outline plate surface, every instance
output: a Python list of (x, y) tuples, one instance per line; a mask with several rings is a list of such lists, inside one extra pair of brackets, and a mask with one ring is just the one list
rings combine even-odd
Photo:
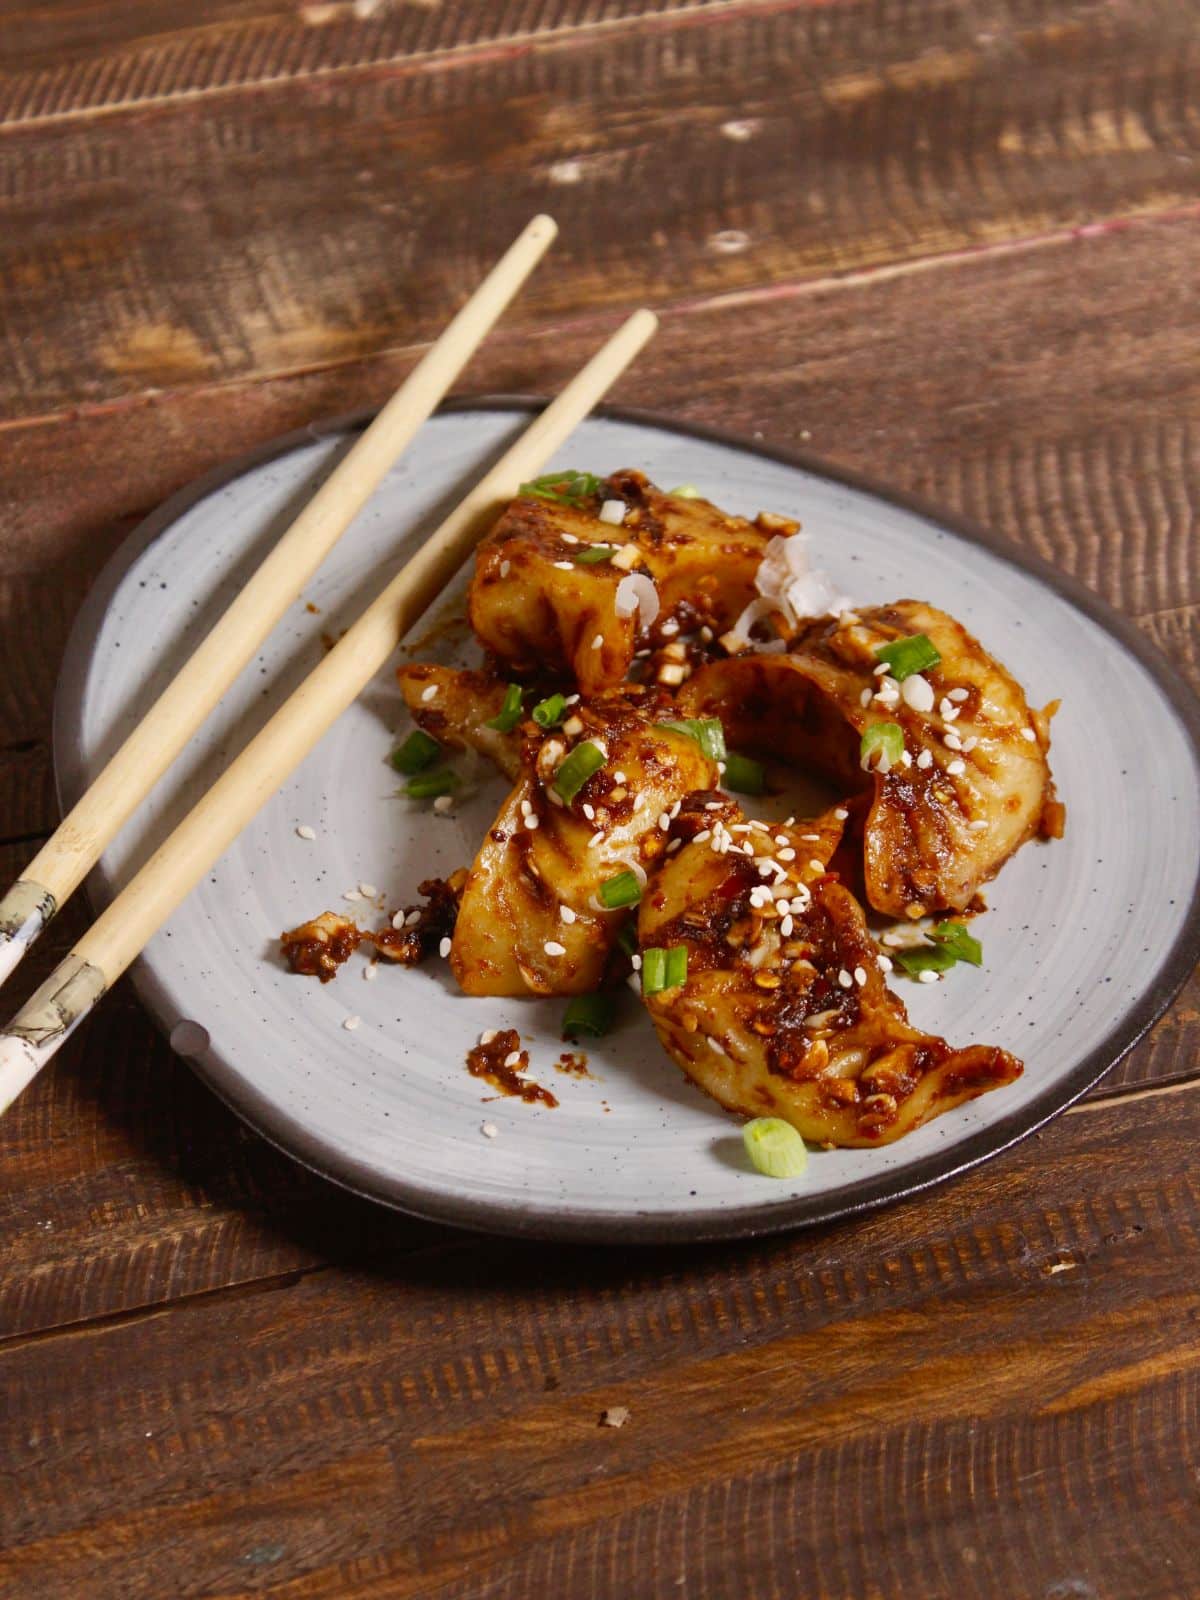
[[(988, 890), (982, 970), (958, 968), (940, 985), (901, 984), (912, 1018), (957, 1043), (997, 1042), (1025, 1060), (1025, 1076), (882, 1150), (814, 1152), (802, 1181), (767, 1181), (745, 1168), (737, 1124), (680, 1077), (630, 994), (615, 1032), (588, 1048), (591, 1078), (556, 1073), (562, 1003), (464, 999), (439, 961), (413, 971), (382, 966), (371, 984), (356, 959), (327, 987), (286, 973), (276, 952), (279, 931), (331, 906), (360, 881), (380, 887), (389, 908), (414, 898), (418, 880), (468, 862), (504, 790), (494, 778), (449, 817), (399, 798), (385, 758), (408, 723), (389, 669), (358, 700), (149, 946), (133, 977), (151, 1011), (177, 1043), (214, 1090), (279, 1147), (345, 1185), (404, 1210), (495, 1231), (615, 1241), (722, 1237), (799, 1226), (910, 1193), (1002, 1149), (1066, 1105), (1127, 1049), (1166, 1005), (1195, 962), (1200, 941), (1200, 768), (1195, 701), (1130, 626), (1048, 569), (1027, 566), (936, 515), (796, 460), (647, 417), (613, 411), (588, 421), (556, 463), (602, 472), (635, 465), (664, 486), (688, 481), (733, 513), (768, 509), (802, 518), (817, 562), (862, 605), (915, 595), (950, 610), (1015, 672), (1035, 705), (1061, 696), (1050, 758), (1069, 817), (1064, 841), (1027, 846)], [(61, 794), (72, 802), (345, 446), (346, 429), (291, 437), (180, 495), (136, 531), (103, 574), (76, 627), (61, 679), (54, 741)], [(343, 628), (526, 420), (523, 401), (448, 408), (431, 421), (208, 725), (102, 860), (90, 888), (106, 900), (320, 656), (320, 636)], [(483, 1028), (516, 1025), (529, 1045), (535, 1076), (560, 1098), (557, 1110), (496, 1098), (464, 1069), (465, 1053)], [(452, 594), (418, 628), (420, 658), (475, 660)]]

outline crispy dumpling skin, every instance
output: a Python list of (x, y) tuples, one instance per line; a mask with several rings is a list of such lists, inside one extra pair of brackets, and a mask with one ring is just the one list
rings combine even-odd
[[(527, 734), (520, 778), (488, 832), (467, 878), (451, 946), (450, 967), (463, 990), (470, 995), (571, 995), (593, 991), (603, 983), (613, 946), (629, 912), (603, 909), (596, 897), (602, 884), (624, 869), (645, 871), (666, 848), (667, 838), (659, 817), (693, 790), (706, 788), (716, 780), (716, 769), (695, 740), (652, 721), (671, 709), (655, 692), (633, 687), (579, 703), (563, 728), (543, 736)], [(569, 805), (554, 803), (549, 786), (568, 750), (583, 740), (603, 741), (606, 763), (584, 783)]]
[[(731, 1112), (783, 1117), (810, 1141), (827, 1145), (868, 1147), (893, 1141), (941, 1112), (1019, 1077), (1022, 1064), (1002, 1049), (978, 1045), (959, 1050), (909, 1024), (903, 1003), (887, 989), (860, 905), (835, 876), (823, 871), (837, 844), (841, 823), (832, 811), (816, 822), (751, 834), (757, 860), (733, 850), (718, 855), (703, 835), (714, 814), (696, 810), (690, 800), (672, 830), (693, 840), (664, 858), (638, 911), (641, 948), (686, 945), (689, 961), (685, 984), (645, 999), (661, 1043), (689, 1078)], [(755, 909), (751, 892), (775, 881), (757, 865), (764, 854), (778, 860), (777, 836), (787, 837), (797, 856), (776, 893), (789, 894), (790, 924), (773, 910)], [(725, 814), (727, 828), (738, 811), (731, 804)]]
[[(488, 726), (489, 721), (497, 717), (503, 705), (506, 686), (488, 673), (428, 664), (408, 664), (397, 669), (397, 678), (408, 708), (418, 726), (440, 743), (455, 749), (474, 749), (489, 758), (503, 774), (515, 782), (521, 771), (522, 735), (516, 730), (506, 733)], [(437, 691), (426, 699), (430, 689)]]
[[(1034, 712), (1013, 677), (953, 617), (921, 601), (903, 600), (844, 619), (820, 618), (806, 625), (784, 653), (739, 655), (701, 668), (679, 693), (680, 707), (688, 716), (720, 715), (732, 746), (761, 751), (826, 776), (848, 794), (866, 790), (870, 800), (862, 832), (866, 898), (875, 910), (897, 917), (939, 910), (964, 910), (1021, 844), (1038, 834), (1059, 835), (1064, 813), (1055, 796), (1047, 755), (1053, 706)], [(926, 634), (941, 654), (941, 662), (921, 675), (933, 689), (933, 708), (925, 712), (888, 695), (886, 682), (875, 674), (877, 645), (917, 634)], [(904, 732), (907, 760), (886, 771), (864, 772), (859, 763), (860, 736), (869, 725), (883, 721), (898, 723)]]
[[(616, 590), (630, 569), (607, 560), (591, 564), (577, 560), (589, 545), (635, 546), (639, 558), (632, 570), (650, 575), (658, 591), (660, 608), (656, 626), (673, 617), (686, 631), (705, 624), (718, 634), (726, 630), (755, 596), (755, 577), (768, 541), (774, 534), (794, 532), (798, 524), (764, 514), (755, 522), (727, 515), (704, 499), (675, 496), (656, 489), (640, 472), (622, 471), (607, 478), (603, 490), (576, 506), (524, 494), (513, 501), (479, 546), (468, 598), (468, 620), (484, 647), (519, 676), (540, 671), (572, 675), (584, 695), (618, 683), (626, 676), (638, 642), (638, 614), (619, 616), (616, 610)], [(599, 509), (605, 499), (621, 500), (628, 510), (620, 526), (598, 520)]]

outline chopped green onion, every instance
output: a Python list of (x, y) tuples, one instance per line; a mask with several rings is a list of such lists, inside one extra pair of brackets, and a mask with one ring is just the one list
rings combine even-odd
[(562, 1023), (562, 1035), (572, 1039), (583, 1033), (597, 1038), (606, 1033), (612, 1025), (616, 1007), (612, 996), (601, 993), (590, 993), (572, 998), (567, 1006)]
[(395, 770), (405, 775), (412, 775), (427, 767), (440, 753), (441, 748), (437, 741), (421, 730), (414, 730), (390, 756), (390, 763)]
[(603, 766), (605, 758), (603, 753), (592, 741), (582, 741), (569, 753), (556, 772), (553, 782), (553, 787), (563, 801), (569, 805), (589, 777)]
[(776, 1178), (798, 1177), (804, 1172), (807, 1164), (807, 1148), (802, 1137), (794, 1127), (780, 1118), (766, 1117), (754, 1119), (743, 1127), (743, 1141), (746, 1152), (754, 1168), (763, 1175)]
[(405, 794), (412, 798), (430, 798), (450, 793), (461, 783), (458, 774), (449, 769), (440, 768), (433, 771), (420, 773), (409, 780), (405, 787)]
[(914, 977), (925, 971), (938, 973), (949, 970), (956, 962), (957, 958), (951, 949), (939, 944), (895, 951), (895, 958), (905, 972)]
[(519, 493), (579, 508), (588, 499), (600, 493), (603, 488), (603, 480), (591, 474), (566, 470), (546, 474), (531, 481), (520, 485)]
[(636, 875), (630, 870), (625, 870), (604, 882), (599, 888), (599, 900), (606, 909), (617, 909), (638, 904), (641, 897), (641, 884)]
[(521, 687), (517, 684), (510, 682), (507, 686), (502, 707), (498, 715), (486, 723), (488, 727), (504, 733), (513, 731), (522, 718), (523, 693)]
[(676, 498), (689, 499), (695, 499), (702, 498), (699, 489), (695, 486), (691, 484), (686, 484), (675, 487), (667, 493)]
[(638, 947), (637, 918), (630, 918), (623, 926), (617, 938), (618, 947), (627, 955), (631, 956), (637, 953)]
[(560, 693), (556, 693), (533, 707), (531, 715), (537, 726), (547, 730), (556, 726), (562, 721), (566, 706), (565, 697)]
[(723, 726), (719, 719), (713, 718), (668, 721), (662, 725), (687, 736), (699, 743), (705, 755), (714, 761), (725, 761), (727, 757)]
[(574, 563), (588, 565), (608, 561), (615, 551), (615, 545), (598, 543), (584, 546), (572, 552), (571, 557)]
[(929, 638), (924, 633), (893, 641), (877, 648), (875, 652), (877, 659), (887, 664), (893, 677), (898, 681), (939, 664), (941, 660), (940, 654)]
[(734, 752), (729, 752), (724, 759), (724, 772), (722, 778), (722, 787), (733, 792), (759, 795), (765, 793), (765, 768), (761, 763)]
[(860, 756), (863, 767), (870, 771), (870, 757), (877, 752), (886, 756), (888, 770), (900, 762), (904, 751), (904, 736), (900, 725), (886, 721), (873, 723), (863, 732), (860, 743)]
[(681, 944), (668, 949), (652, 948), (644, 951), (642, 955), (642, 993), (646, 997), (683, 984), (687, 976), (687, 947)]
[(930, 936), (940, 947), (953, 953), (955, 959), (976, 966), (982, 966), (982, 947), (980, 941), (971, 934), (963, 924), (948, 921), (937, 924), (932, 930)]

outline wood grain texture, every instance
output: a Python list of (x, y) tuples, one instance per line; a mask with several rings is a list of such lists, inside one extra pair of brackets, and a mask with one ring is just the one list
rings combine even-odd
[[(185, 95), (89, 121), (14, 122), (0, 138), (0, 271), (8, 285), (0, 343), (7, 371), (0, 415), (27, 417), (154, 390), (304, 370), (427, 339), (529, 214), (549, 207), (563, 226), (552, 269), (536, 276), (514, 317), (519, 327), (592, 309), (808, 280), (1081, 226), (1115, 214), (1160, 213), (1193, 203), (1200, 56), (1178, 8), (1098, 12), (1089, 0), (1053, 0), (1014, 12), (997, 6), (990, 28), (969, 8), (904, 0), (854, 0), (818, 7), (806, 3), (698, 6), (621, 28), (568, 28), (529, 48), (469, 54), (454, 71), (415, 71), (387, 62), (329, 75), (265, 81), (251, 94)], [(416, 7), (388, 13), (406, 27)]]
[[(12, 1406), (1, 1424), (13, 1486), (0, 1509), (5, 1568), (15, 1592), (141, 1596), (242, 1594), (262, 1584), (286, 1597), (608, 1595), (617, 1572), (647, 1596), (918, 1594), (930, 1600), (1024, 1592), (1022, 1574), (1038, 1573), (1039, 1592), (1158, 1597), (1178, 1596), (1200, 1553), (1194, 1510), (1198, 1211), (1189, 1155), (1200, 1130), (1200, 1097), (1177, 1096), (1169, 1120), (1151, 1099), (1071, 1118), (958, 1186), (868, 1220), (770, 1244), (663, 1254), (550, 1250), (482, 1242), (280, 1281), (271, 1292), (211, 1298), (0, 1349)], [(621, 1431), (599, 1426), (603, 1410), (619, 1403), (631, 1412)]]

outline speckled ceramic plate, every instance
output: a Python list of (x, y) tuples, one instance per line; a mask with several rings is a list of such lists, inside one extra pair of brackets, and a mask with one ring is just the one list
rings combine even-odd
[[(1126, 1051), (1166, 1005), (1197, 958), (1200, 812), (1196, 703), (1130, 627), (1055, 572), (1015, 558), (978, 533), (813, 464), (648, 417), (613, 412), (585, 423), (559, 462), (601, 472), (636, 465), (660, 483), (692, 482), (731, 512), (769, 509), (800, 517), (837, 585), (865, 604), (916, 594), (952, 611), (1017, 673), (1035, 704), (1061, 696), (1051, 758), (1069, 819), (1064, 841), (1027, 846), (988, 891), (982, 970), (956, 968), (941, 985), (902, 985), (913, 1018), (957, 1043), (998, 1042), (1025, 1059), (1025, 1076), (882, 1150), (815, 1152), (801, 1181), (759, 1178), (743, 1162), (738, 1125), (692, 1087), (662, 1053), (632, 994), (614, 1033), (589, 1048), (590, 1078), (556, 1074), (562, 1003), (466, 1000), (441, 962), (413, 971), (383, 967), (370, 983), (357, 959), (328, 987), (287, 974), (277, 957), (277, 934), (366, 882), (393, 904), (414, 898), (417, 881), (469, 861), (503, 789), (490, 778), (462, 808), (444, 818), (401, 798), (385, 757), (408, 724), (389, 673), (379, 678), (335, 727), (149, 947), (134, 976), (142, 999), (206, 1081), (264, 1135), (305, 1163), (359, 1192), (419, 1214), (496, 1231), (614, 1241), (722, 1237), (797, 1226), (908, 1194), (998, 1152), (1064, 1107)], [(78, 624), (63, 671), (55, 739), (60, 788), (71, 801), (343, 447), (346, 428), (288, 438), (180, 495), (134, 534), (102, 577)], [(432, 421), (172, 774), (100, 863), (92, 894), (106, 898), (320, 655), (322, 634), (340, 629), (526, 420), (521, 401), (448, 409)], [(560, 1098), (556, 1110), (499, 1098), (465, 1071), (464, 1054), (483, 1028), (516, 1025), (528, 1043), (535, 1076)], [(473, 657), (451, 593), (426, 653), (447, 661)]]

